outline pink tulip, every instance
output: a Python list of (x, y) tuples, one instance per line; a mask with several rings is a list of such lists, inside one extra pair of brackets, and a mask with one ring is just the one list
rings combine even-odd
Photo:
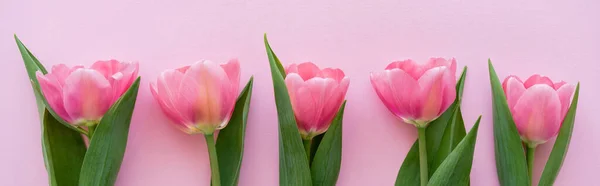
[(311, 139), (315, 136), (324, 133), (328, 128), (344, 100), (349, 84), (349, 78), (345, 76), (344, 72), (340, 69), (330, 68), (320, 69), (314, 64), (310, 62), (306, 62), (298, 65), (294, 64), (289, 65), (286, 69), (286, 76), (285, 80), (300, 133), (303, 139)]
[(432, 58), (425, 64), (417, 64), (412, 60), (407, 60), (395, 62), (388, 65), (384, 71), (371, 73), (371, 82), (377, 94), (387, 108), (396, 116), (400, 118), (405, 122), (420, 128), (426, 127), (428, 123), (439, 117), (451, 104), (455, 100), (456, 94), (456, 79), (455, 75), (456, 71), (456, 62), (454, 58), (448, 60), (441, 58)]
[(503, 87), (511, 113), (517, 128), (522, 138), (529, 146), (534, 147), (539, 144), (545, 143), (549, 139), (555, 136), (558, 132), (570, 105), (572, 95), (575, 89), (575, 85), (567, 84), (563, 81), (554, 83), (547, 77), (541, 76), (536, 74), (527, 79), (524, 83), (516, 76), (508, 76), (503, 83)]
[(36, 75), (40, 85), (43, 94), (49, 105), (63, 120), (74, 125), (82, 125), (91, 126), (97, 124), (104, 114), (110, 107), (131, 85), (137, 77), (138, 71), (138, 63), (132, 63), (120, 62), (116, 60), (98, 61), (93, 64), (91, 68), (85, 68), (82, 66), (77, 66), (70, 68), (63, 64), (53, 66), (51, 72), (45, 75), (38, 71)]
[(230, 118), (237, 98), (239, 93), (240, 69), (239, 63), (236, 58), (227, 63), (220, 65), (210, 61), (204, 60), (197, 62), (190, 66), (186, 66), (178, 69), (172, 69), (162, 72), (155, 83), (150, 84), (151, 91), (163, 111), (180, 129), (189, 134), (195, 134), (199, 133), (208, 134), (213, 134), (214, 131), (224, 128), (227, 124)]

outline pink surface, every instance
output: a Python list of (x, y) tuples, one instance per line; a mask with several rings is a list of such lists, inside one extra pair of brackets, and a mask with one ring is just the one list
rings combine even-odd
[[(148, 85), (163, 69), (180, 67), (204, 58), (219, 62), (238, 56), (241, 63), (243, 83), (253, 74), (256, 78), (246, 138), (246, 148), (239, 185), (278, 185), (277, 121), (268, 64), (262, 39), (263, 32), (269, 33), (271, 43), (283, 63), (313, 61), (321, 67), (337, 67), (343, 69), (351, 81), (347, 96), (348, 102), (344, 123), (343, 160), (338, 185), (392, 185), (402, 161), (417, 135), (413, 126), (401, 123), (391, 115), (377, 97), (369, 81), (369, 72), (383, 69), (390, 61), (408, 58), (423, 61), (432, 56), (456, 57), (459, 67), (469, 66), (463, 102), (464, 117), (469, 129), (478, 115), (483, 114), (471, 176), (473, 185), (497, 185), (494, 159), (490, 92), (486, 59), (491, 58), (501, 79), (510, 74), (522, 76), (539, 73), (570, 82), (580, 81), (582, 85), (576, 122), (570, 150), (555, 185), (588, 185), (597, 178), (600, 168), (600, 126), (594, 116), (598, 115), (600, 67), (597, 54), (600, 49), (599, 1), (544, 1), (538, 0), (522, 2), (490, 1), (459, 1), (438, 3), (383, 1), (291, 1), (283, 2), (274, 0), (201, 2), (197, 1), (162, 1), (114, 0), (97, 2), (12, 0), (0, 2), (0, 51), (4, 71), (0, 75), (4, 87), (0, 94), (3, 128), (0, 132), (0, 185), (33, 186), (47, 184), (40, 143), (40, 129), (33, 96), (22, 61), (12, 36), (15, 32), (47, 67), (58, 63), (91, 65), (97, 59), (135, 60), (140, 62), (140, 74), (143, 78), (129, 138), (128, 147), (117, 182), (118, 186), (209, 185), (209, 170), (206, 150), (202, 136), (189, 136), (170, 125), (151, 96)], [(551, 143), (540, 146), (537, 156), (535, 177), (539, 178), (543, 164), (551, 148)]]

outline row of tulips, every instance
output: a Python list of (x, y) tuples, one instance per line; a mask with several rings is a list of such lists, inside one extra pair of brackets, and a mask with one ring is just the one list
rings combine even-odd
[[(42, 126), (42, 144), (50, 185), (74, 185), (95, 186), (114, 185), (126, 146), (128, 132), (139, 86), (138, 63), (130, 63), (113, 60), (95, 62), (91, 67), (56, 65), (49, 72), (15, 36), (36, 95)], [(456, 76), (456, 59), (432, 58), (425, 63), (419, 64), (411, 60), (393, 62), (382, 71), (371, 73), (370, 78), (374, 90), (388, 110), (401, 121), (416, 126), (418, 137), (399, 170), (396, 185), (468, 185), (479, 120), (467, 134), (460, 107), (466, 72), (466, 66), (458, 80)], [(321, 69), (311, 62), (292, 64), (284, 68), (264, 36), (270, 65), (279, 123), (280, 185), (335, 185), (341, 162), (342, 136), (342, 119), (346, 103), (345, 97), (350, 81), (341, 69), (331, 68)], [(204, 134), (208, 148), (212, 186), (237, 185), (243, 152), (245, 130), (253, 84), (252, 77), (240, 92), (240, 64), (235, 58), (221, 65), (204, 59), (191, 65), (164, 71), (148, 87), (163, 111), (176, 127), (187, 134)], [(510, 76), (500, 83), (490, 62), (490, 78), (492, 86), (494, 114), (494, 132), (499, 182), (503, 185), (530, 185), (535, 148), (559, 134), (539, 185), (552, 185), (566, 154), (575, 116), (579, 87), (565, 82), (554, 82), (545, 76), (534, 75), (524, 81), (515, 76)], [(215, 143), (215, 132), (220, 130), (219, 134)]]

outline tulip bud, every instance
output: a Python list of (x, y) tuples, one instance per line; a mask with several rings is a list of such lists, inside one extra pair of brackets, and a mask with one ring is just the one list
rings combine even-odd
[(412, 124), (419, 128), (423, 128), (427, 127), (428, 123), (436, 119), (454, 102), (456, 95), (456, 75), (456, 62), (454, 58), (448, 60), (441, 58), (432, 58), (425, 64), (417, 64), (412, 60), (407, 60), (395, 62), (388, 65), (384, 71), (376, 72), (372, 72), (370, 77), (372, 85), (380, 99), (391, 112), (406, 123)]
[(36, 74), (41, 90), (49, 105), (53, 110), (57, 114), (64, 120), (69, 123), (75, 125), (79, 125), (92, 126), (98, 123), (105, 113), (110, 107), (131, 85), (137, 77), (138, 67), (138, 63), (126, 63), (113, 60), (108, 61), (99, 61), (93, 64), (91, 68), (85, 68), (81, 66), (77, 66), (70, 68), (63, 64), (53, 66), (51, 72), (45, 75), (38, 71)]
[(213, 134), (215, 130), (223, 129), (228, 123), (234, 108), (239, 92), (240, 68), (239, 63), (236, 58), (227, 63), (220, 65), (207, 60), (203, 60), (182, 68), (164, 71), (159, 76), (156, 83), (151, 83), (150, 88), (153, 95), (168, 118), (169, 118), (183, 131), (189, 134), (195, 134), (200, 133), (207, 134)]
[(503, 87), (512, 116), (523, 141), (527, 143), (529, 147), (534, 147), (545, 142), (557, 134), (570, 105), (572, 95), (576, 86), (562, 82), (553, 83), (548, 77), (541, 76), (536, 74), (527, 79), (524, 83), (516, 76), (508, 76), (503, 83)]
[(299, 130), (303, 139), (309, 140), (318, 135), (323, 133), (327, 130), (345, 98), (346, 93), (349, 85), (349, 78), (345, 76), (344, 72), (340, 69), (328, 68), (321, 70), (314, 64), (310, 62), (297, 64), (292, 64), (286, 68), (286, 75), (285, 82), (287, 87)]

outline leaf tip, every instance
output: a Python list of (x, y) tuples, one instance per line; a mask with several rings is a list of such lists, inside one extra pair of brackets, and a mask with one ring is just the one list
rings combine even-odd
[(269, 45), (268, 44), (268, 42), (267, 33), (265, 32), (263, 36), (265, 44)]

